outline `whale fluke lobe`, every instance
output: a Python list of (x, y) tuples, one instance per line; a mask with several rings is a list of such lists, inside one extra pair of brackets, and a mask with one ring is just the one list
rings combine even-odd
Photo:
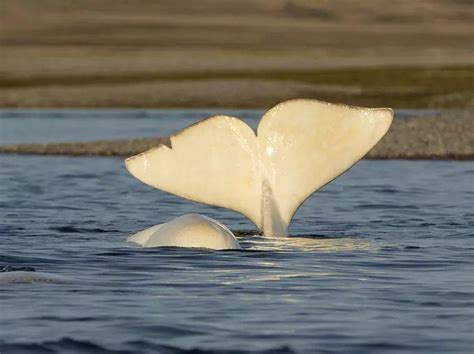
[(256, 135), (250, 127), (238, 118), (226, 116), (214, 116), (190, 126), (169, 138), (171, 146), (161, 145), (126, 160), (127, 169), (137, 178), (149, 185), (191, 200), (227, 208), (247, 216), (268, 237), (287, 236), (287, 229), (296, 210), (310, 195), (350, 168), (375, 146), (388, 130), (393, 119), (393, 110), (384, 108), (374, 109), (332, 104), (316, 100), (299, 99), (281, 103), (265, 113), (260, 122)]
[(233, 249), (240, 249), (239, 243), (231, 231), (226, 227), (217, 221), (203, 215), (197, 214), (186, 214), (163, 224), (159, 224), (139, 232), (128, 238), (128, 242), (133, 242), (144, 247), (162, 247), (166, 246), (196, 248), (205, 248), (218, 250)]

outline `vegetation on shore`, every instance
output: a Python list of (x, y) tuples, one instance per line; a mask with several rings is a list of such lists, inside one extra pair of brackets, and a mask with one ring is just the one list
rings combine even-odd
[[(295, 89), (293, 97), (310, 97), (335, 102), (342, 102), (353, 105), (370, 106), (379, 106), (381, 101), (387, 106), (409, 108), (474, 108), (474, 65), (464, 66), (416, 67), (385, 67), (291, 70), (279, 70), (205, 71), (169, 72), (165, 73), (155, 72), (91, 74), (75, 75), (48, 75), (21, 77), (0, 78), (0, 89), (6, 92), (10, 90), (19, 91), (52, 87), (59, 88), (83, 88), (86, 96), (88, 88), (100, 88), (106, 97), (107, 87), (122, 87), (125, 92), (128, 86), (139, 84), (182, 83), (192, 91), (193, 84), (205, 81), (211, 82), (217, 80), (231, 86), (234, 81), (245, 80), (260, 82), (281, 82), (281, 86), (288, 82), (305, 84), (304, 89)], [(143, 104), (148, 107), (173, 107), (172, 101)], [(239, 101), (239, 95), (236, 94), (232, 107), (247, 107), (250, 105)], [(209, 106), (209, 103), (190, 100), (188, 106)], [(265, 107), (266, 103), (255, 100), (254, 107)], [(131, 102), (125, 101), (120, 107), (135, 106)], [(102, 106), (99, 100), (93, 107), (107, 106), (106, 100)], [(278, 90), (279, 85), (274, 85), (274, 90)], [(2, 106), (10, 106), (8, 102)], [(53, 101), (50, 106), (55, 106)]]

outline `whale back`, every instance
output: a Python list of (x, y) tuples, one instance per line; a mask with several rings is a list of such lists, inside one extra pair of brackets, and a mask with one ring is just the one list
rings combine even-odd
[(218, 250), (231, 249), (240, 249), (240, 245), (231, 231), (222, 224), (215, 220), (200, 214), (186, 214), (168, 222), (150, 227), (129, 237), (128, 241), (138, 244), (144, 247), (175, 247), (198, 248), (205, 248)]
[(351, 167), (367, 153), (386, 133), (392, 121), (393, 113), (390, 109), (371, 109), (332, 104), (315, 100), (298, 99), (282, 103), (269, 110), (263, 117), (256, 133), (240, 119), (226, 116), (211, 117), (189, 127), (170, 137), (170, 146), (162, 145), (126, 160), (126, 166), (135, 177), (152, 186), (188, 199), (234, 210), (248, 217), (267, 236), (286, 236), (289, 223), (299, 206), (313, 193)]

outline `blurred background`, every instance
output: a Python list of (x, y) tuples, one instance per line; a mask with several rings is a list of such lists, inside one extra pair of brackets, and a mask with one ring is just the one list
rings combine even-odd
[(366, 0), (362, 1), (261, 0), (203, 0), (199, 1), (153, 0), (1, 0), (1, 24), (0, 107), (136, 107), (158, 108), (177, 107), (212, 107), (265, 108), (284, 100), (296, 97), (315, 98), (358, 105), (406, 108), (473, 108), (473, 2), (469, 0)]

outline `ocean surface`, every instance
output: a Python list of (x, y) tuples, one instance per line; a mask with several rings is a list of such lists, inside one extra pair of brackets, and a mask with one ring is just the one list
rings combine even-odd
[[(254, 225), (237, 213), (184, 200), (144, 185), (127, 173), (120, 158), (0, 155), (0, 353), (399, 353), (471, 353), (474, 348), (474, 207), (474, 163), (453, 161), (363, 161), (304, 202), (292, 222), (289, 239), (266, 239), (256, 235)], [(207, 110), (185, 111), (8, 111), (0, 111), (0, 143), (88, 140), (165, 135), (216, 112)], [(239, 239), (243, 248), (240, 252), (174, 248), (142, 249), (126, 242), (127, 235), (189, 212), (203, 213), (224, 223), (233, 230), (248, 230)], [(258, 123), (259, 111), (224, 111), (245, 118), (253, 127)]]

